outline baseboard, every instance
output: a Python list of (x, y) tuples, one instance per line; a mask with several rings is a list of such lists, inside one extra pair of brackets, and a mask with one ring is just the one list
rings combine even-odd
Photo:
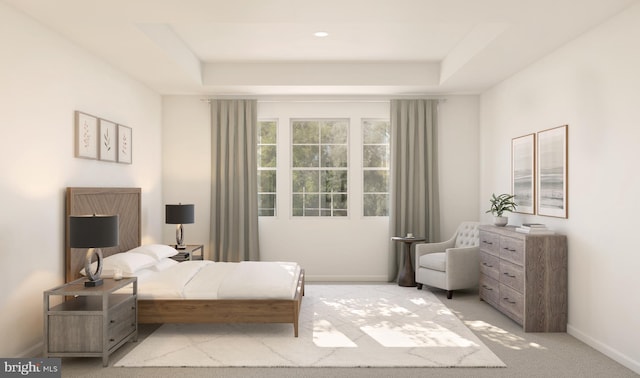
[(360, 276), (344, 275), (310, 275), (307, 273), (305, 273), (305, 281), (308, 282), (384, 282), (388, 282), (388, 277), (380, 275), (364, 275)]
[(599, 341), (570, 325), (567, 325), (567, 333), (602, 353), (615, 361), (628, 368), (640, 375), (640, 362), (636, 361), (624, 354)]
[(44, 348), (43, 342), (40, 342), (35, 345), (30, 348), (29, 348), (18, 355), (17, 358), (32, 358), (41, 357), (43, 354), (43, 346)]

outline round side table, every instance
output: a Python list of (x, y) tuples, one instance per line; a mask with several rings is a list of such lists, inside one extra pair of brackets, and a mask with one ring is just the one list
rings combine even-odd
[(402, 237), (396, 236), (391, 238), (392, 241), (402, 242), (404, 245), (403, 251), (404, 255), (404, 262), (402, 267), (400, 267), (398, 274), (398, 285), (405, 287), (416, 287), (415, 272), (412, 265), (411, 256), (411, 248), (414, 243), (426, 241), (426, 238), (422, 237)]

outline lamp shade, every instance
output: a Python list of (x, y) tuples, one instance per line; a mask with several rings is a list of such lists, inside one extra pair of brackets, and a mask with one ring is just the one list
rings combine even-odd
[(81, 216), (70, 216), (69, 222), (70, 244), (70, 248), (100, 248), (117, 246), (119, 242), (118, 215), (83, 215)]
[(166, 224), (190, 224), (194, 223), (194, 204), (167, 204), (165, 214)]

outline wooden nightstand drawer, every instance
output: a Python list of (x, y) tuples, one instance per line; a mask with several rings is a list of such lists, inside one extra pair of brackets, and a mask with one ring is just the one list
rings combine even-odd
[(508, 237), (500, 237), (500, 258), (504, 259), (518, 265), (524, 265), (524, 241)]
[(499, 258), (493, 255), (487, 253), (483, 251), (480, 251), (480, 272), (491, 278), (495, 280), (500, 280), (500, 262)]
[(508, 286), (522, 294), (524, 291), (524, 271), (522, 267), (511, 263), (506, 261), (500, 261), (500, 282)]

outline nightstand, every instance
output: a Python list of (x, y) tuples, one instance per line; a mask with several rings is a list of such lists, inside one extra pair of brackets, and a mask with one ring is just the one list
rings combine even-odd
[[(171, 258), (179, 262), (197, 260), (203, 260), (203, 256), (204, 246), (202, 245), (186, 245), (184, 249), (178, 249), (179, 253)], [(176, 245), (171, 245), (171, 247), (176, 248)], [(196, 251), (199, 251), (199, 254), (196, 254)]]
[[(129, 341), (137, 341), (137, 277), (132, 277), (116, 281), (110, 278), (104, 278), (104, 285), (84, 288), (85, 277), (46, 291), (44, 293), (44, 357), (102, 357), (103, 365), (107, 367), (109, 356), (125, 343)], [(63, 297), (61, 303), (50, 307), (52, 295)]]

